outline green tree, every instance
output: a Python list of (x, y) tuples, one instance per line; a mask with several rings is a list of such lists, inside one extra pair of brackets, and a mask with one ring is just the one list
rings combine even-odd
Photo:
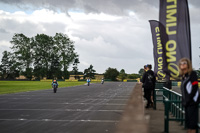
[(128, 77), (128, 79), (135, 79), (140, 78), (140, 75), (138, 74), (129, 74)]
[(84, 70), (84, 78), (88, 77), (94, 79), (95, 78), (95, 74), (96, 70), (93, 69), (93, 65), (90, 65), (89, 68)]
[(115, 68), (110, 68), (110, 67), (105, 71), (104, 75), (105, 79), (111, 79), (112, 81), (116, 81), (119, 74), (119, 71)]
[(22, 66), (20, 66), (23, 71), (23, 75), (29, 79), (32, 79), (32, 69), (31, 67), (33, 60), (32, 56), (33, 54), (31, 39), (27, 37), (23, 34), (14, 34), (14, 36), (13, 36), (11, 41), (10, 41), (12, 45), (11, 49), (14, 51), (14, 54), (16, 58), (21, 65)]
[(53, 38), (47, 35), (43, 34), (37, 34), (33, 39), (33, 44), (34, 56), (33, 54), (34, 60), (34, 71), (35, 77), (40, 78), (46, 77), (49, 78), (49, 76), (48, 72), (50, 68), (52, 60), (51, 58), (53, 55), (51, 54), (54, 54), (54, 50), (55, 46), (53, 46), (54, 42), (53, 43)]
[(57, 79), (62, 79), (62, 75), (63, 75), (61, 68), (62, 70), (62, 66), (60, 62), (58, 57), (52, 56), (51, 59), (51, 65), (50, 69), (48, 73), (49, 73), (48, 76), (48, 78), (53, 78), (54, 79), (59, 78)]
[(122, 69), (119, 73), (119, 77), (121, 80), (122, 81), (127, 78), (127, 74), (126, 74), (124, 69)]
[[(74, 70), (78, 71), (78, 67), (77, 66), (79, 62), (78, 55), (75, 51), (74, 42), (70, 40), (70, 39), (67, 35), (60, 33), (56, 33), (56, 35), (52, 37), (44, 34), (38, 34), (35, 36), (31, 38), (29, 38), (22, 34), (14, 34), (14, 35), (11, 41), (10, 41), (12, 45), (11, 50), (12, 48), (13, 53), (4, 53), (5, 55), (3, 60), (6, 60), (6, 55), (7, 55), (9, 59), (7, 63), (13, 62), (12, 66), (15, 67), (20, 70), (21, 73), (29, 79), (31, 79), (33, 74), (37, 79), (39, 79), (44, 77), (51, 78), (62, 78), (64, 77), (65, 79), (69, 78), (69, 74), (68, 69), (70, 65), (74, 63)], [(1, 75), (4, 75), (6, 71), (4, 69), (6, 65), (4, 63), (1, 69)], [(10, 70), (11, 68), (12, 67), (8, 68)]]
[(10, 52), (5, 51), (4, 50), (2, 59), (1, 61), (0, 70), (2, 74), (2, 76), (1, 74), (2, 79), (14, 79), (19, 76), (20, 70), (21, 70), (20, 65), (21, 65), (16, 59), (14, 55), (15, 54), (13, 54)]
[(141, 68), (138, 73), (139, 73), (140, 76), (142, 76), (144, 72), (144, 70), (145, 69)]
[(77, 76), (78, 72), (78, 65), (80, 62), (79, 63), (79, 58), (76, 58), (74, 61), (73, 66), (73, 70), (72, 70), (75, 76), (75, 79), (79, 79), (79, 76)]
[(200, 77), (200, 70), (196, 70), (196, 72), (199, 79)]
[(11, 57), (9, 57), (11, 53), (6, 51), (5, 51), (2, 53), (3, 55), (1, 62), (0, 69), (1, 73), (1, 77), (2, 79), (6, 79), (8, 74), (10, 70), (10, 65), (9, 61), (10, 59), (9, 58)]
[(76, 54), (75, 49), (74, 42), (70, 40), (70, 39), (67, 35), (60, 33), (55, 33), (57, 34), (53, 37), (54, 41), (56, 47), (58, 47), (57, 54), (59, 54), (60, 63), (61, 63), (63, 70), (63, 76), (66, 80), (67, 79), (69, 78), (69, 74), (68, 69), (71, 63), (72, 64), (78, 57), (77, 52)]

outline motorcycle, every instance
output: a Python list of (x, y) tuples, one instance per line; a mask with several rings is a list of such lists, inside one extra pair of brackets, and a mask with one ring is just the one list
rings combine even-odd
[(53, 84), (53, 92), (56, 93), (57, 91), (57, 85), (55, 84)]
[(90, 82), (87, 82), (88, 86), (90, 85)]
[(104, 84), (104, 80), (103, 81), (102, 79), (101, 84)]

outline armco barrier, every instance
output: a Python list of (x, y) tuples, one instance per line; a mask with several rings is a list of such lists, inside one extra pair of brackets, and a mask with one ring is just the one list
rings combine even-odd
[(65, 81), (65, 79), (59, 79), (56, 81)]
[[(52, 79), (44, 79), (39, 81), (43, 82), (52, 82), (54, 80)], [(66, 81), (63, 79), (57, 79), (57, 81)]]
[(74, 80), (76, 79), (72, 80), (66, 79), (65, 82), (78, 82), (78, 80)]
[(39, 80), (42, 82), (52, 82), (54, 80), (50, 79), (45, 79), (47, 80)]
[(77, 80), (80, 81), (86, 81), (86, 79), (79, 79), (81, 80)]
[(113, 81), (110, 79), (104, 79), (104, 81)]
[(145, 119), (144, 110), (143, 96), (142, 87), (140, 84), (136, 84), (136, 86), (134, 88), (130, 98), (125, 108), (125, 110), (122, 116), (121, 120), (117, 129), (116, 133), (147, 133), (149, 132), (148, 121)]
[(127, 80), (127, 82), (138, 82), (138, 80)]

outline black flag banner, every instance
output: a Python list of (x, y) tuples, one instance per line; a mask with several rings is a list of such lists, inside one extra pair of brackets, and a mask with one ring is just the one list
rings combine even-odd
[(158, 21), (154, 20), (151, 20), (149, 21), (150, 23), (152, 35), (153, 44), (154, 60), (154, 72), (157, 77), (161, 80), (166, 78), (166, 74), (164, 72), (164, 68), (168, 67), (167, 66), (165, 58), (164, 60), (163, 46), (161, 41), (160, 28), (159, 26), (161, 25)]
[(159, 20), (161, 24), (165, 27), (165, 29), (161, 29), (161, 38), (163, 45), (166, 61), (168, 65), (167, 67), (168, 73), (169, 73), (171, 77), (175, 78), (179, 76), (178, 63), (179, 60), (184, 57), (187, 58), (191, 59), (191, 44), (190, 25), (189, 12), (187, 0), (160, 0), (160, 9)]

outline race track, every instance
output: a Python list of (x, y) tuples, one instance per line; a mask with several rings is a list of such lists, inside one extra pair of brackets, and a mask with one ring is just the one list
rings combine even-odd
[(107, 82), (104, 84), (92, 84), (89, 86), (84, 85), (80, 86), (64, 88), (59, 88), (57, 93), (54, 94), (52, 90), (47, 90), (35, 91), (12, 94), (0, 95), (0, 133), (114, 133), (121, 116), (124, 108), (135, 85), (135, 83), (119, 82)]

